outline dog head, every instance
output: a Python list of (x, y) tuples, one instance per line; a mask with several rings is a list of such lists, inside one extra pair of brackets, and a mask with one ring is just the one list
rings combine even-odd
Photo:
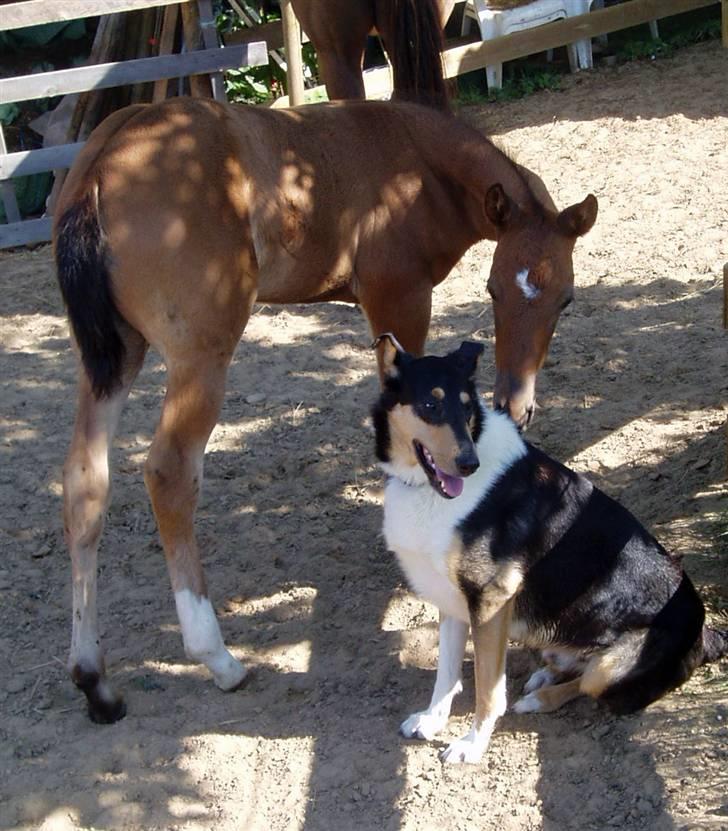
[(378, 337), (374, 344), (383, 349), (383, 390), (372, 411), (376, 437), (376, 454), (386, 472), (412, 485), (430, 484), (439, 495), (449, 499), (459, 496), (463, 489), (463, 478), (475, 472), (480, 467), (475, 445), (482, 429), (483, 415), (473, 380), (483, 345), (464, 341), (459, 349), (443, 357), (428, 356), (417, 359), (405, 351), (390, 333)]

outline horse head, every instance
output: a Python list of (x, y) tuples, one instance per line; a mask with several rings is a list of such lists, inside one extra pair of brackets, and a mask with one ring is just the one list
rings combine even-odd
[(598, 207), (596, 198), (592, 195), (560, 212), (535, 200), (531, 206), (523, 207), (510, 198), (500, 184), (495, 184), (486, 192), (485, 209), (488, 220), (495, 226), (497, 243), (487, 287), (493, 302), (496, 342), (496, 377), (494, 393), (494, 408), (507, 411), (520, 429), (525, 429), (532, 419), (535, 403), (535, 384), (537, 372), (543, 364), (560, 314), (572, 302), (574, 279), (572, 255), (576, 239), (590, 231), (596, 219)]

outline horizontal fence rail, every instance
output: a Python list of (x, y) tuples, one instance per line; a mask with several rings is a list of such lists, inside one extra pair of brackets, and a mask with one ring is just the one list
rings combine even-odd
[(8, 78), (0, 80), (0, 102), (16, 102), (80, 92), (185, 76), (203, 74), (229, 69), (266, 64), (268, 60), (266, 43), (248, 43), (240, 45), (115, 62)]
[(0, 5), (0, 30), (10, 30), (48, 23), (65, 22), (76, 19), (176, 4), (182, 0), (103, 0), (103, 2), (90, 2), (90, 0), (23, 0), (25, 1)]

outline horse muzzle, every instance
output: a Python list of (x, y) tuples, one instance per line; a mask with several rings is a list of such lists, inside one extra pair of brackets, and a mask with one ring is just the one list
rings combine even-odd
[(508, 373), (497, 372), (494, 393), (494, 410), (503, 411), (509, 415), (520, 431), (527, 429), (533, 418), (535, 407), (535, 373), (522, 378), (518, 378)]

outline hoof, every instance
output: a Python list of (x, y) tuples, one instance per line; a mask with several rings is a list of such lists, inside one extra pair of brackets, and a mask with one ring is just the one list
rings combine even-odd
[(229, 660), (223, 670), (214, 672), (213, 677), (215, 685), (220, 689), (226, 692), (232, 692), (241, 689), (247, 682), (249, 675), (247, 668), (242, 664), (231, 656), (229, 656)]
[(77, 687), (85, 694), (87, 699), (89, 716), (92, 721), (99, 724), (110, 724), (120, 720), (126, 715), (126, 706), (122, 697), (111, 689), (103, 675), (96, 670), (85, 670), (77, 664), (71, 671), (71, 677)]
[(126, 705), (122, 697), (118, 695), (111, 701), (103, 701), (93, 700), (89, 696), (88, 703), (88, 713), (90, 718), (94, 723), (101, 724), (112, 724), (124, 718), (126, 714)]

